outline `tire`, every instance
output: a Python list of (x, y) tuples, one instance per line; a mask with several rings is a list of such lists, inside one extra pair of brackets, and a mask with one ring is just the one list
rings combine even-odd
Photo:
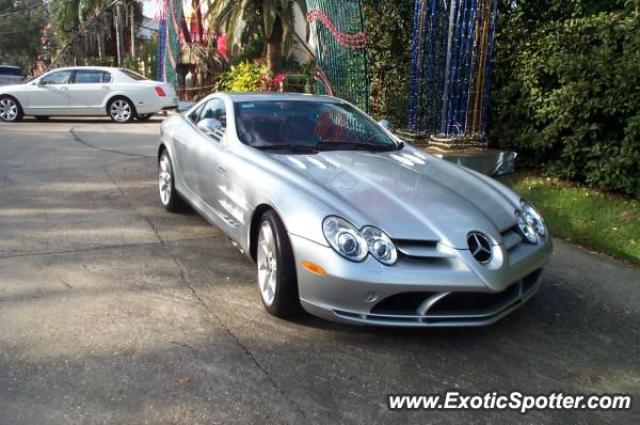
[(118, 123), (123, 124), (132, 122), (136, 118), (136, 113), (135, 108), (133, 104), (130, 100), (123, 97), (116, 97), (110, 101), (107, 108), (107, 112), (112, 121)]
[(137, 116), (137, 120), (141, 122), (145, 122), (150, 120), (154, 114), (138, 114)]
[(0, 96), (0, 121), (9, 122), (16, 122), (21, 121), (24, 115), (22, 108), (19, 102), (14, 98), (10, 96)]
[(299, 314), (302, 310), (300, 305), (294, 255), (288, 235), (282, 221), (274, 211), (268, 211), (261, 217), (258, 229), (259, 234), (257, 240), (257, 253), (258, 287), (261, 299), (267, 312), (274, 316), (282, 318), (288, 318)]
[(176, 190), (175, 185), (175, 178), (174, 169), (171, 160), (167, 151), (163, 151), (160, 156), (158, 163), (158, 183), (160, 199), (162, 204), (166, 210), (175, 213), (183, 211), (186, 209), (186, 205)]
[(50, 117), (48, 116), (35, 116), (35, 119), (38, 121), (45, 121), (49, 120)]

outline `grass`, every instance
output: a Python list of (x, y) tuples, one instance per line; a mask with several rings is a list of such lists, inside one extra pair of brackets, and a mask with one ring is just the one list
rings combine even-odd
[(640, 265), (640, 201), (630, 199), (558, 180), (550, 177), (544, 177), (524, 172), (499, 178), (501, 182), (511, 187), (540, 210), (552, 235), (605, 254)]

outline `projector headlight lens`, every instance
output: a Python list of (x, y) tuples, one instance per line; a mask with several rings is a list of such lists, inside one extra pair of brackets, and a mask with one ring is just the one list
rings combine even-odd
[(369, 253), (381, 263), (389, 266), (395, 264), (398, 258), (396, 247), (390, 238), (383, 232), (379, 229), (373, 226), (367, 226), (362, 229), (362, 234), (367, 243)]
[(538, 235), (534, 227), (525, 217), (522, 211), (516, 210), (515, 214), (517, 227), (522, 236), (531, 244), (537, 244), (539, 240)]
[(522, 199), (521, 204), (521, 209), (524, 217), (527, 222), (532, 225), (538, 235), (542, 237), (546, 236), (546, 228), (543, 220), (541, 216), (533, 206)]
[(327, 241), (335, 251), (344, 257), (352, 261), (359, 262), (363, 261), (368, 254), (367, 243), (359, 231), (347, 221), (339, 217), (333, 216), (329, 216), (323, 222), (323, 232)]

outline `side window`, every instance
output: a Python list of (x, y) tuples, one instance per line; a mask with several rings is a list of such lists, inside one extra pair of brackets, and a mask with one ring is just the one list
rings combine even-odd
[(199, 120), (199, 118), (204, 107), (204, 104), (202, 104), (198, 107), (195, 110), (189, 114), (189, 119), (196, 125)]
[(226, 129), (226, 111), (224, 103), (221, 99), (213, 99), (206, 103), (206, 104), (202, 111), (199, 121), (206, 119), (214, 119), (218, 120), (222, 124), (223, 130)]
[(111, 83), (112, 79), (111, 73), (104, 71), (102, 73), (102, 83)]
[(45, 76), (40, 81), (41, 84), (67, 84), (69, 81), (72, 73), (69, 69), (64, 71), (57, 71)]
[(100, 84), (103, 80), (103, 72), (95, 70), (79, 70), (75, 72), (74, 83), (77, 84)]

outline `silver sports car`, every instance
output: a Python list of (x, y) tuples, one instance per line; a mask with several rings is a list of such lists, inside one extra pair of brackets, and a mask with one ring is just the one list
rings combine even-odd
[(285, 94), (213, 94), (185, 113), (172, 117), (163, 124), (158, 154), (160, 199), (168, 211), (179, 211), (186, 201), (210, 222), (222, 229), (240, 250), (256, 262), (259, 293), (267, 312), (282, 318), (303, 310), (323, 318), (355, 324), (424, 327), (488, 325), (517, 309), (537, 291), (540, 274), (552, 251), (552, 241), (541, 216), (532, 205), (493, 179), (427, 154), (403, 142), (351, 104), (333, 97)]

